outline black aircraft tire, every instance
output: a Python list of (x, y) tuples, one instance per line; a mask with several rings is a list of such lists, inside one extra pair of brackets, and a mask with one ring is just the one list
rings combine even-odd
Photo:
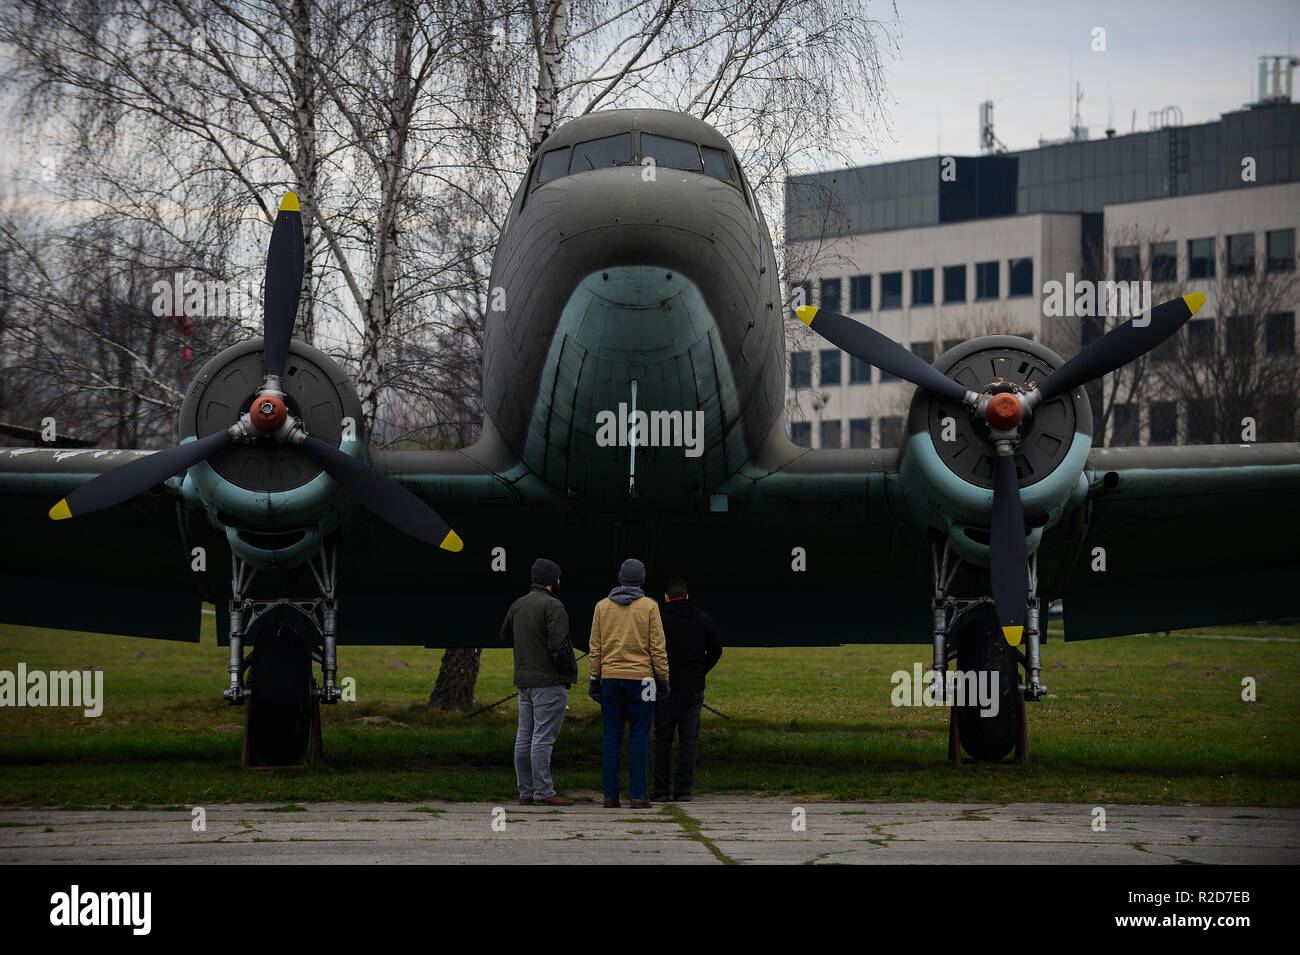
[(302, 629), (281, 626), (261, 635), (250, 660), (252, 694), (249, 704), (248, 725), (249, 763), (256, 766), (289, 765), (300, 763), (305, 756), (310, 739), (313, 705), (311, 644)]
[[(990, 671), (997, 674), (998, 709), (995, 716), (983, 716), (978, 702), (956, 708), (962, 748), (975, 761), (997, 761), (1008, 755), (1017, 744), (1020, 732), (1021, 708), (1019, 702), (1019, 680), (1018, 661), (1015, 652), (1006, 642), (996, 621), (981, 609), (972, 612), (970, 618), (959, 625), (957, 666), (960, 671)], [(983, 686), (992, 678), (980, 676), (978, 685)]]

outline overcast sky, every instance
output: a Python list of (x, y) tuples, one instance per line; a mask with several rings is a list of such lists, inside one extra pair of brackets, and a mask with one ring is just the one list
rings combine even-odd
[[(977, 154), (980, 102), (993, 99), (995, 132), (1011, 151), (1033, 147), (1041, 136), (1058, 139), (1069, 135), (1072, 81), (1082, 83), (1081, 119), (1091, 138), (1100, 138), (1110, 120), (1120, 134), (1130, 131), (1136, 109), (1138, 131), (1149, 128), (1148, 112), (1170, 105), (1181, 106), (1185, 125), (1210, 121), (1255, 99), (1258, 55), (1300, 53), (1300, 4), (1293, 0), (1058, 0), (973, 2), (969, 0), (899, 0), (898, 53), (885, 61), (892, 131), (873, 131), (879, 153), (855, 156), (859, 162), (877, 162), (944, 154)], [(1095, 27), (1105, 28), (1106, 53), (1091, 51)]]

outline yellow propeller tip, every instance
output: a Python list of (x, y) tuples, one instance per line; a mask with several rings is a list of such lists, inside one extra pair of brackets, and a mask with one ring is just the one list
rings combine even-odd
[(1020, 645), (1023, 633), (1023, 626), (1014, 626), (1010, 627), (1002, 627), (1004, 637), (1008, 645), (1015, 647)]
[(300, 206), (298, 197), (294, 192), (289, 192), (285, 194), (279, 207), (280, 211), (300, 212)]
[(463, 548), (463, 542), (459, 536), (453, 531), (450, 530), (439, 546), (451, 552), (460, 552)]
[(1195, 314), (1204, 303), (1206, 299), (1205, 293), (1195, 292), (1182, 296), (1183, 300), (1187, 306), (1191, 314)]
[(807, 325), (811, 325), (819, 309), (813, 306), (803, 305), (795, 309), (797, 317)]
[(63, 520), (71, 517), (72, 515), (66, 499), (62, 499), (49, 510), (49, 515), (52, 520)]

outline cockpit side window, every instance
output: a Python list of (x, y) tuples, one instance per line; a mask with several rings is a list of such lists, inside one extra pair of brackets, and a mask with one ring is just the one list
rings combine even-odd
[(642, 159), (653, 158), (657, 166), (695, 172), (704, 172), (696, 143), (644, 133), (640, 136)]
[(566, 174), (568, 167), (570, 150), (568, 146), (562, 148), (549, 151), (543, 155), (537, 177), (538, 184), (544, 182), (561, 177)]
[(609, 167), (629, 164), (633, 161), (632, 138), (630, 133), (623, 133), (577, 144), (573, 148), (573, 155), (567, 171), (571, 174)]
[(728, 155), (725, 150), (707, 146), (701, 146), (701, 152), (703, 156), (705, 172), (711, 177), (730, 182), (735, 182)]

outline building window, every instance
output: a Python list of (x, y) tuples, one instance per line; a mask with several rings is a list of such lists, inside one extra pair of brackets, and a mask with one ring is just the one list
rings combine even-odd
[(1284, 392), (1271, 395), (1265, 405), (1261, 426), (1262, 431), (1261, 440), (1270, 442), (1291, 441), (1296, 440), (1296, 394), (1292, 392)]
[(842, 447), (842, 423), (838, 420), (820, 422), (820, 447), (838, 449)]
[(1176, 404), (1171, 401), (1157, 401), (1150, 404), (1150, 445), (1171, 445), (1176, 442), (1177, 434)]
[(933, 363), (935, 356), (935, 351), (933, 342), (915, 342), (911, 344), (911, 351), (920, 358), (928, 363)]
[(790, 377), (790, 388), (811, 388), (811, 353), (806, 351), (799, 351), (791, 354)]
[(1265, 316), (1265, 355), (1292, 355), (1295, 351), (1295, 312), (1269, 314)]
[(820, 285), (820, 307), (832, 312), (841, 312), (841, 281), (838, 277), (830, 279), (822, 279)]
[(1186, 443), (1197, 445), (1212, 444), (1217, 442), (1218, 425), (1216, 404), (1213, 398), (1188, 399), (1185, 410), (1186, 424)]
[(865, 311), (871, 309), (871, 275), (859, 275), (851, 277), (850, 283), (851, 301), (851, 311)]
[(868, 363), (856, 357), (850, 356), (850, 371), (849, 380), (850, 384), (870, 384), (872, 379), (871, 372), (872, 366)]
[(967, 298), (966, 285), (966, 265), (945, 266), (943, 270), (944, 303), (965, 302)]
[(790, 436), (793, 443), (801, 447), (807, 448), (811, 447), (811, 422), (792, 422), (790, 425)]
[(1130, 403), (1116, 403), (1111, 410), (1113, 416), (1111, 446), (1132, 446), (1139, 443), (1138, 426), (1138, 405)]
[(912, 306), (933, 305), (934, 301), (934, 268), (925, 269), (915, 269), (911, 271), (912, 287), (912, 297), (911, 302)]
[(880, 417), (881, 440), (881, 448), (896, 448), (901, 445), (903, 432), (903, 418), (899, 416)]
[(944, 339), (942, 343), (942, 351), (946, 352), (962, 342), (965, 339), (957, 338), (950, 339)]
[(880, 309), (897, 309), (902, 307), (902, 272), (881, 273), (881, 290)]
[(1189, 266), (1189, 279), (1206, 278), (1213, 278), (1215, 274), (1215, 241), (1213, 237), (1189, 240), (1188, 244)]
[(1227, 271), (1229, 275), (1250, 275), (1254, 273), (1255, 265), (1255, 233), (1246, 233), (1227, 236), (1228, 255)]
[(856, 449), (871, 448), (871, 418), (863, 419), (850, 419), (850, 447)]
[(977, 300), (999, 299), (999, 265), (997, 261), (976, 263), (975, 270), (976, 291), (975, 296)]
[(1114, 249), (1114, 267), (1113, 272), (1115, 281), (1138, 281), (1140, 277), (1140, 270), (1139, 251), (1137, 246), (1119, 246)]
[(1225, 323), (1225, 345), (1226, 355), (1232, 358), (1241, 357), (1253, 358), (1255, 354), (1255, 329), (1254, 316), (1249, 315), (1226, 316)]
[(1032, 296), (1034, 294), (1033, 283), (1033, 269), (1032, 258), (1026, 258), (1011, 259), (1008, 264), (1009, 276), (1008, 298)]
[(1296, 268), (1295, 228), (1267, 232), (1266, 238), (1267, 258), (1267, 272), (1290, 271)]
[(1215, 323), (1213, 317), (1204, 319), (1195, 319), (1187, 323), (1189, 354), (1193, 360), (1207, 360), (1212, 358), (1214, 353)]
[(1177, 280), (1177, 249), (1176, 242), (1153, 243), (1150, 247), (1151, 275), (1151, 282), (1173, 282)]
[(824, 386), (837, 386), (841, 384), (841, 357), (843, 353), (837, 349), (830, 349), (820, 351), (820, 383)]

